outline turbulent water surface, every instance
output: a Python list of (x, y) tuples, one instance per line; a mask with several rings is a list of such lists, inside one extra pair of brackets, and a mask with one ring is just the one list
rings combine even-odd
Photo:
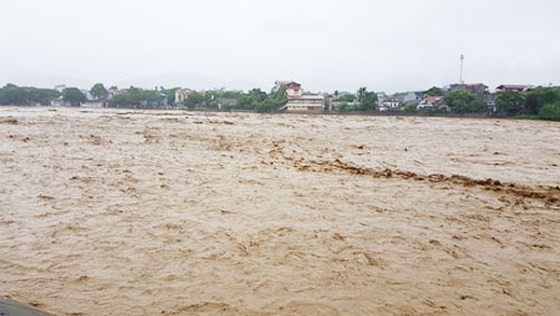
[(0, 293), (58, 315), (297, 314), (504, 314), (552, 315), (560, 309), (560, 125), (552, 122), (401, 117), (275, 115), (29, 108), (0, 108)]

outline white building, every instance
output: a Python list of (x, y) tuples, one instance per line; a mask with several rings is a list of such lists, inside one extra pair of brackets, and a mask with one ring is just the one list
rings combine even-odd
[(183, 104), (186, 99), (193, 93), (193, 91), (189, 89), (180, 89), (175, 92), (175, 104)]
[(289, 98), (287, 103), (283, 109), (290, 111), (320, 111), (324, 109), (326, 100), (325, 96), (321, 95), (303, 95), (305, 96), (293, 97)]

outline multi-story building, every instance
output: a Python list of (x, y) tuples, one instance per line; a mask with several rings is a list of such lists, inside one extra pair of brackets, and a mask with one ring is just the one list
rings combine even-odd
[(471, 84), (466, 84), (463, 83), (459, 84), (452, 84), (448, 87), (450, 92), (457, 91), (465, 91), (470, 93), (474, 95), (478, 98), (480, 99), (484, 99), (484, 96), (489, 93), (487, 85), (481, 83)]
[(293, 97), (299, 97), (303, 95), (303, 91), (300, 84), (294, 81), (285, 81), (277, 80), (273, 89), (275, 91), (276, 91), (282, 87), (283, 87), (287, 90), (286, 91), (288, 98)]
[(294, 81), (283, 81), (277, 80), (273, 89), (275, 92), (283, 86), (286, 90), (288, 102), (282, 109), (289, 111), (317, 111), (324, 110), (326, 104), (327, 98), (323, 95), (303, 95), (303, 90), (301, 84)]
[(183, 104), (186, 99), (193, 93), (193, 91), (189, 89), (180, 89), (175, 92), (175, 104)]
[(288, 111), (320, 111), (324, 109), (326, 100), (325, 96), (321, 95), (305, 95), (301, 96), (288, 98), (288, 103), (283, 107)]

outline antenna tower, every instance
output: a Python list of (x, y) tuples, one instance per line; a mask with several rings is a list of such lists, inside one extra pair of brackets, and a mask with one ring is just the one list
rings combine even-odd
[(463, 77), (463, 68), (464, 60), (464, 56), (462, 53), (460, 56), (460, 78), (459, 83), (464, 84)]

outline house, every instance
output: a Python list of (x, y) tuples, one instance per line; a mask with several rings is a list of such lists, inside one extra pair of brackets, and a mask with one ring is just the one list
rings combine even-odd
[(285, 87), (288, 98), (293, 97), (299, 97), (303, 95), (303, 91), (300, 84), (294, 81), (286, 81), (276, 80), (275, 83), (273, 90), (276, 91), (282, 87)]
[(282, 108), (283, 110), (300, 112), (303, 111), (322, 111), (325, 107), (326, 99), (324, 95), (306, 95), (302, 96), (294, 97), (289, 97), (286, 105)]
[(175, 92), (175, 104), (183, 104), (186, 99), (193, 93), (193, 91), (189, 89), (180, 89)]
[(470, 84), (466, 84), (460, 83), (462, 84), (452, 84), (448, 87), (450, 92), (459, 91), (463, 91), (468, 92), (480, 99), (484, 99), (484, 95), (488, 93), (488, 86), (484, 84), (480, 83)]
[(215, 101), (217, 105), (220, 110), (225, 108), (226, 107), (232, 107), (236, 105), (238, 101), (236, 98), (228, 98), (222, 97), (218, 97), (213, 101)]
[(379, 92), (378, 94), (377, 92), (378, 103), (380, 104), (387, 100), (388, 98), (388, 97), (385, 92)]
[(168, 108), (168, 96), (164, 93), (159, 93), (159, 100), (156, 102), (152, 102), (154, 103), (153, 107), (160, 108)]
[(61, 96), (55, 99), (50, 102), (50, 106), (57, 107), (63, 107), (72, 105), (70, 103), (70, 102), (65, 101), (63, 97)]
[(417, 104), (422, 101), (423, 96), (424, 92), (416, 92), (412, 91), (414, 92), (408, 92), (395, 94), (392, 98), (398, 101), (402, 104), (411, 103)]
[(380, 103), (379, 111), (386, 111), (395, 109), (400, 107), (402, 104), (399, 100), (395, 99), (386, 99)]
[(90, 91), (86, 90), (81, 90), (81, 91), (84, 95), (86, 97), (86, 101), (84, 102), (80, 105), (81, 107), (90, 108), (102, 108), (109, 107), (112, 99), (112, 95), (108, 91), (108, 94), (104, 97), (96, 98)]
[(326, 95), (303, 95), (302, 85), (294, 81), (286, 81), (276, 80), (274, 84), (273, 91), (277, 91), (279, 89), (283, 87), (286, 89), (286, 93), (288, 102), (280, 110), (295, 111), (321, 111), (325, 109), (328, 105), (327, 103), (333, 104)]
[(119, 88), (116, 86), (111, 86), (108, 90), (109, 96), (114, 96), (112, 95), (118, 94)]
[(445, 98), (442, 96), (429, 96), (425, 98), (418, 104), (417, 109), (421, 110), (422, 109), (447, 109), (447, 105), (445, 103)]
[(530, 89), (532, 87), (528, 85), (510, 84), (502, 84), (496, 88), (496, 91), (501, 93), (502, 92), (510, 92), (514, 91), (519, 92), (524, 92)]

